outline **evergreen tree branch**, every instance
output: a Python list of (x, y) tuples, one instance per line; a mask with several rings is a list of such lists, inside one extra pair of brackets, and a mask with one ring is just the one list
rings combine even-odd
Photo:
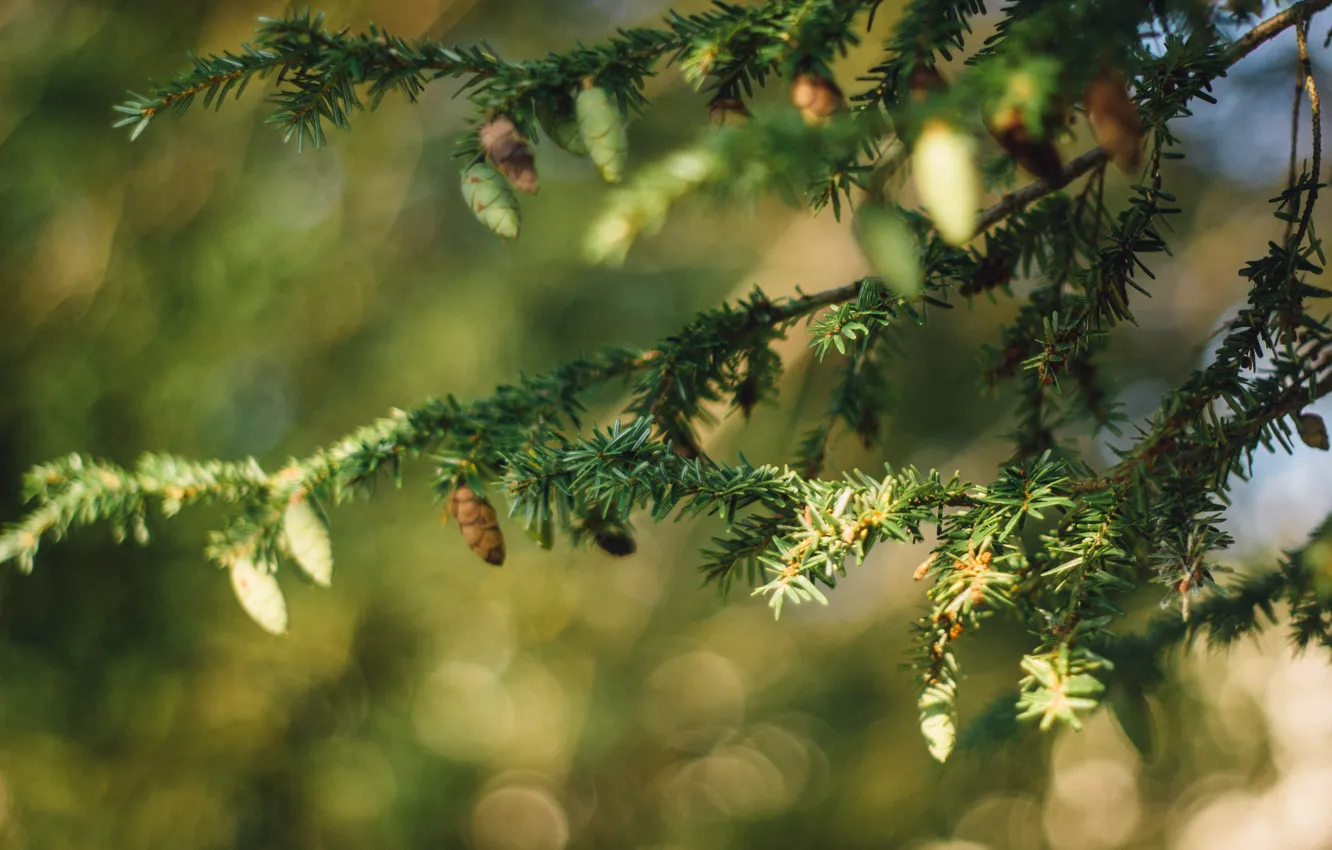
[[(636, 352), (627, 349), (606, 351), (601, 357), (571, 363), (553, 375), (514, 387), (501, 387), (493, 398), (465, 408), (451, 398), (444, 401), (430, 399), (358, 430), (305, 459), (292, 462), (283, 488), (258, 483), (228, 467), (213, 471), (206, 494), (228, 503), (273, 500), (278, 489), (288, 494), (328, 488), (335, 503), (344, 500), (386, 470), (399, 476), (401, 462), (452, 441), (455, 445), (476, 446), (489, 425), (505, 421), (529, 424), (541, 417), (573, 416), (577, 409), (574, 397), (599, 383), (644, 371), (670, 357), (659, 350)], [(74, 521), (85, 524), (98, 520), (114, 520), (124, 512), (99, 496), (96, 488), (81, 490), (79, 497), (63, 493), (67, 508), (50, 507), (52, 496), (29, 485), (31, 497), (45, 503), (0, 536), (0, 563), (14, 558), (29, 569), (43, 533), (59, 539)], [(744, 331), (782, 326), (819, 308), (852, 300), (862, 291), (859, 282), (760, 308)], [(135, 474), (87, 457), (78, 459), (79, 467), (98, 470), (127, 482), (128, 491), (138, 493), (139, 500), (161, 498), (165, 506), (171, 502), (164, 494), (173, 488), (186, 489), (200, 486), (198, 478), (170, 475), (161, 481), (137, 480)], [(992, 225), (1056, 189), (1051, 184), (1038, 181), (1000, 200), (983, 214), (982, 221)], [(1098, 149), (1070, 162), (1066, 170), (1071, 180), (1105, 160)], [(699, 328), (695, 338), (702, 340), (717, 329)], [(30, 481), (43, 475), (40, 467), (30, 474)], [(676, 426), (678, 440), (689, 438)], [(142, 505), (136, 505), (137, 516), (143, 515)], [(494, 463), (494, 455), (481, 460)]]
[(1301, 20), (1332, 6), (1332, 0), (1299, 0), (1286, 9), (1259, 23), (1235, 41), (1227, 52), (1232, 64), (1246, 57), (1258, 48)]
[[(342, 502), (422, 453), (436, 454), (435, 485), (476, 553), (499, 565), (506, 549), (488, 488), (502, 478), (510, 509), (545, 547), (558, 529), (619, 555), (633, 550), (630, 517), (719, 515), (727, 527), (704, 555), (703, 573), (724, 589), (743, 573), (773, 607), (817, 600), (878, 542), (938, 539), (916, 577), (932, 579), (915, 654), (921, 727), (933, 755), (944, 760), (957, 739), (958, 639), (998, 612), (1013, 615), (1037, 635), (1015, 697), (1018, 717), (1076, 727), (1107, 693), (1140, 714), (1146, 681), (1132, 653), (1153, 657), (1205, 629), (1221, 642), (1250, 631), (1285, 598), (1298, 646), (1332, 643), (1314, 544), (1271, 575), (1192, 601), (1214, 583), (1211, 554), (1231, 544), (1220, 515), (1232, 475), (1246, 475), (1256, 448), (1293, 447), (1288, 419), (1298, 418), (1300, 439), (1326, 450), (1326, 426), (1303, 407), (1332, 392), (1332, 330), (1306, 308), (1332, 292), (1307, 282), (1326, 262), (1311, 217), (1321, 186), (1321, 107), (1306, 48), (1309, 18), (1332, 0), (1301, 0), (1229, 43), (1218, 36), (1214, 12), (1191, 1), (1064, 3), (1018, 0), (951, 86), (932, 67), (961, 48), (981, 0), (913, 0), (884, 46), (886, 55), (847, 110), (829, 64), (858, 39), (857, 22), (878, 0), (772, 0), (668, 18), (664, 27), (623, 30), (603, 43), (527, 62), (503, 62), (492, 50), (403, 41), (379, 31), (330, 33), (310, 14), (262, 20), (258, 38), (239, 53), (195, 58), (193, 70), (117, 108), (136, 137), (156, 114), (218, 103), (256, 78), (278, 77), (274, 121), (299, 143), (325, 144), (323, 122), (346, 128), (367, 86), (372, 108), (392, 90), (414, 100), (430, 80), (458, 77), (478, 113), (459, 142), (468, 205), (498, 234), (517, 235), (516, 189), (535, 190), (535, 127), (565, 147), (582, 145), (608, 182), (621, 180), (626, 147), (623, 114), (643, 109), (643, 81), (667, 59), (723, 107), (775, 75), (791, 79), (794, 110), (753, 118), (639, 171), (614, 197), (584, 246), (592, 260), (621, 260), (637, 234), (661, 227), (672, 205), (695, 193), (743, 200), (771, 190), (815, 209), (865, 189), (856, 235), (881, 275), (816, 294), (769, 300), (762, 292), (702, 314), (651, 350), (612, 347), (469, 404), (433, 399), (367, 426), (270, 475), (252, 459), (230, 464), (147, 455), (131, 470), (76, 455), (35, 468), (26, 478), (31, 510), (0, 535), (0, 557), (29, 570), (40, 543), (97, 521), (146, 542), (150, 508), (169, 516), (191, 503), (226, 505), (227, 526), (209, 538), (208, 555), (230, 569), (241, 603), (268, 630), (285, 630), (286, 610), (272, 573), (283, 556), (324, 584), (332, 567), (319, 501)], [(1128, 298), (1154, 278), (1144, 255), (1169, 251), (1161, 227), (1176, 210), (1162, 180), (1162, 161), (1180, 157), (1170, 125), (1237, 62), (1290, 26), (1296, 26), (1301, 84), (1314, 112), (1312, 173), (1295, 173), (1274, 204), (1288, 236), (1241, 270), (1250, 293), (1214, 360), (1163, 399), (1160, 412), (1107, 475), (1099, 476), (1059, 443), (1072, 420), (1114, 427), (1098, 358), (1106, 334), (1134, 316)], [(885, 343), (903, 320), (922, 324), (928, 307), (949, 308), (948, 294), (1007, 293), (1019, 273), (1036, 285), (1000, 339), (987, 378), (1020, 382), (1015, 458), (982, 487), (911, 469), (817, 479), (836, 420), (870, 442), (886, 404)], [(799, 319), (810, 319), (812, 347), (848, 356), (824, 423), (806, 441), (801, 472), (705, 457), (695, 430), (721, 406), (747, 414), (777, 393), (782, 364), (772, 345)], [(1010, 157), (986, 170), (993, 178), (1016, 161), (1044, 176), (978, 214), (979, 172), (967, 145), (980, 115)], [(1134, 644), (1109, 633), (1119, 597), (1146, 579), (1165, 586), (1182, 617), (1158, 621)], [(1102, 146), (1063, 165), (1026, 157), (1079, 98)], [(583, 433), (583, 396), (595, 386), (622, 380), (630, 384), (629, 421)], [(910, 149), (928, 218), (889, 203), (883, 182)], [(1142, 173), (1127, 207), (1113, 216), (1104, 204), (1104, 167)], [(1162, 22), (1164, 49), (1148, 52), (1138, 27)], [(996, 103), (1021, 113), (996, 132)], [(1094, 172), (1076, 198), (1059, 190)], [(983, 234), (985, 253), (965, 245)]]
[(25, 496), (39, 505), (0, 535), (0, 563), (14, 559), (29, 570), (43, 535), (60, 540), (72, 526), (109, 520), (117, 530), (132, 526), (140, 539), (147, 533), (143, 522), (149, 502), (158, 503), (164, 516), (173, 516), (182, 505), (206, 502), (233, 504), (279, 502), (296, 494), (325, 489), (336, 503), (361, 491), (385, 470), (399, 478), (403, 460), (443, 448), (482, 453), (473, 461), (490, 465), (537, 421), (577, 420), (579, 395), (599, 384), (644, 373), (657, 374), (695, 341), (705, 340), (725, 351), (728, 341), (762, 331), (778, 330), (820, 308), (856, 297), (861, 282), (812, 294), (770, 302), (759, 292), (744, 310), (724, 309), (702, 316), (684, 337), (676, 337), (649, 351), (617, 347), (571, 363), (550, 374), (499, 388), (492, 397), (464, 406), (454, 399), (428, 399), (410, 410), (399, 410), (274, 473), (265, 473), (256, 461), (199, 463), (169, 456), (147, 455), (132, 470), (78, 455), (35, 468), (26, 477)]
[(209, 502), (236, 503), (269, 492), (275, 482), (252, 460), (231, 463), (219, 461), (197, 462), (169, 455), (145, 454), (132, 471), (75, 454), (35, 467), (25, 478), (24, 498), (40, 505), (0, 535), (0, 563), (16, 559), (22, 572), (30, 572), (42, 536), (60, 541), (74, 526), (100, 521), (111, 522), (117, 542), (131, 532), (140, 545), (148, 542), (146, 512), (149, 501), (156, 502), (164, 518), (174, 516), (183, 506)]
[(136, 138), (158, 114), (185, 112), (201, 93), (206, 106), (220, 106), (229, 93), (239, 97), (250, 81), (278, 74), (277, 110), (268, 120), (285, 128), (287, 138), (307, 139), (318, 148), (325, 143), (322, 120), (346, 129), (350, 113), (363, 108), (355, 87), (366, 86), (374, 109), (389, 92), (398, 92), (414, 102), (429, 82), (446, 77), (465, 78), (462, 89), (478, 107), (495, 112), (520, 112), (530, 120), (538, 98), (568, 95), (586, 78), (596, 78), (617, 92), (623, 106), (640, 109), (642, 80), (665, 58), (681, 63), (696, 80), (714, 77), (716, 87), (749, 86), (779, 64), (825, 63), (850, 37), (850, 19), (877, 2), (866, 0), (783, 1), (752, 7), (719, 4), (715, 9), (689, 17), (670, 13), (664, 27), (623, 29), (602, 44), (522, 62), (505, 62), (489, 48), (452, 46), (430, 39), (407, 41), (371, 24), (364, 33), (325, 30), (322, 16), (306, 12), (282, 18), (261, 18), (254, 42), (243, 44), (240, 51), (191, 58), (194, 67), (144, 95), (136, 94), (114, 108), (124, 116), (115, 126), (131, 126)]
[(1041, 198), (1059, 190), (1072, 181), (1105, 165), (1109, 156), (1104, 149), (1099, 147), (1083, 153), (1066, 164), (1062, 170), (1060, 180), (1054, 182), (1039, 179), (1005, 196), (984, 211), (979, 218), (978, 232), (983, 232)]
[[(653, 421), (645, 415), (624, 426), (618, 420), (607, 430), (594, 429), (589, 437), (569, 441), (557, 435), (507, 459), (506, 489), (512, 499), (512, 512), (523, 516), (529, 527), (569, 514), (573, 505), (604, 505), (622, 516), (646, 508), (656, 522), (678, 511), (679, 515), (718, 514), (740, 537), (703, 570), (719, 580), (744, 559), (757, 558), (775, 577), (754, 592), (766, 594), (778, 613), (788, 597), (797, 602), (820, 595), (812, 589), (814, 581), (833, 587), (849, 556), (861, 561), (878, 540), (923, 540), (920, 524), (936, 520), (943, 509), (974, 504), (968, 485), (956, 479), (945, 484), (933, 471), (926, 476), (910, 469), (877, 480), (858, 472), (840, 482), (806, 479), (793, 470), (742, 463), (735, 466), (680, 455), (667, 443), (653, 439)], [(751, 507), (763, 511), (755, 522), (745, 523), (741, 516)]]
[(1302, 86), (1310, 101), (1312, 136), (1312, 160), (1311, 167), (1312, 181), (1308, 188), (1303, 212), (1293, 242), (1297, 246), (1302, 244), (1309, 228), (1320, 184), (1322, 146), (1321, 117), (1321, 104), (1308, 52), (1307, 35), (1310, 20), (1302, 18), (1295, 28), (1297, 37), (1299, 69)]
[[(402, 459), (438, 446), (450, 433), (461, 429), (470, 439), (478, 433), (476, 422), (513, 417), (527, 421), (539, 416), (568, 414), (574, 405), (568, 400), (592, 384), (642, 370), (655, 359), (651, 352), (612, 352), (600, 361), (580, 361), (562, 370), (545, 384), (503, 389), (491, 400), (466, 410), (455, 402), (428, 401), (412, 411), (404, 411), (351, 434), (331, 447), (293, 465), (297, 472), (291, 491), (331, 486), (335, 499), (367, 483), (383, 468), (397, 470)], [(210, 67), (198, 63), (194, 72), (158, 92), (157, 110), (170, 105), (182, 110), (201, 90), (220, 98), (231, 81), (263, 73), (271, 58), (257, 48), (247, 60), (234, 60)], [(74, 517), (110, 519), (117, 514), (110, 506), (101, 511), (89, 511), (86, 506), (78, 510), (39, 508), (46, 521), (35, 519), (37, 512), (0, 538), (0, 557), (30, 562), (40, 535), (31, 530), (59, 535)], [(1332, 0), (1303, 0), (1298, 7), (1290, 8), (1254, 28), (1228, 49), (1228, 58), (1234, 62), (1296, 22), (1298, 14), (1310, 14), (1332, 4)], [(299, 50), (311, 51), (334, 43), (346, 45), (321, 29), (317, 18), (308, 17), (281, 22), (265, 21), (267, 39), (292, 41), (293, 55), (302, 55), (294, 43), (305, 39)], [(1002, 199), (982, 215), (981, 222), (989, 226), (1054, 190), (1048, 182), (1038, 181)], [(859, 289), (854, 285), (799, 299), (774, 314), (774, 322), (800, 315), (819, 306), (849, 300)], [(1070, 162), (1064, 171), (1067, 178), (1077, 177), (1105, 162), (1099, 148)], [(225, 475), (213, 492), (241, 498), (238, 493), (259, 493), (252, 482)], [(1141, 453), (1154, 458), (1171, 435), (1162, 434), (1147, 442)], [(482, 57), (473, 71), (499, 77), (494, 60)], [(215, 74), (242, 72), (241, 76), (224, 79)], [(107, 466), (112, 476), (132, 475)], [(140, 489), (151, 498), (157, 492), (150, 487)], [(74, 506), (83, 497), (66, 496)], [(181, 487), (195, 486), (195, 482), (181, 480)], [(84, 467), (102, 468), (85, 460)]]
[[(1164, 682), (1167, 657), (1176, 646), (1189, 647), (1205, 634), (1209, 647), (1221, 648), (1280, 620), (1278, 604), (1284, 602), (1295, 645), (1302, 648), (1315, 644), (1332, 650), (1332, 609), (1324, 578), (1330, 565), (1328, 556), (1332, 530), (1332, 516), (1315, 529), (1304, 546), (1281, 557), (1276, 569), (1253, 573), (1220, 588), (1184, 612), (1158, 615), (1139, 633), (1117, 636), (1105, 631), (1091, 637), (1088, 649), (1105, 660), (1107, 704), (1135, 744), (1145, 751), (1150, 745), (1150, 710), (1143, 697)], [(964, 735), (962, 746), (979, 749), (1012, 739), (1023, 728), (1016, 723), (1015, 694), (1000, 695)]]

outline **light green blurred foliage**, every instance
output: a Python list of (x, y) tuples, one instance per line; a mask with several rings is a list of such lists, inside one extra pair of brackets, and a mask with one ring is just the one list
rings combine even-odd
[[(339, 567), (331, 589), (288, 586), (293, 632), (277, 640), (255, 629), (235, 604), (225, 576), (200, 557), (207, 510), (161, 528), (153, 548), (115, 547), (95, 531), (48, 550), (34, 575), (0, 572), (0, 848), (659, 847), (888, 847), (957, 835), (998, 849), (1077, 846), (1079, 814), (1060, 809), (1047, 754), (1072, 745), (1031, 737), (985, 757), (962, 753), (945, 769), (931, 763), (917, 735), (913, 686), (900, 667), (923, 590), (909, 580), (917, 552), (880, 552), (830, 610), (798, 610), (775, 624), (761, 602), (700, 592), (693, 559), (710, 528), (643, 524), (637, 556), (619, 561), (587, 551), (542, 553), (516, 532), (503, 570), (484, 568), (426, 507), (425, 475), (409, 472), (406, 488), (331, 516)], [(687, 211), (616, 270), (584, 267), (578, 245), (606, 190), (590, 164), (541, 144), (542, 194), (524, 200), (524, 236), (514, 244), (491, 238), (462, 206), (450, 143), (464, 113), (448, 82), (432, 86), (416, 107), (392, 98), (321, 152), (298, 153), (262, 122), (259, 90), (217, 114), (163, 120), (134, 145), (108, 127), (122, 91), (179, 68), (185, 50), (223, 50), (245, 37), (255, 15), (282, 11), (261, 2), (16, 0), (0, 10), (0, 516), (16, 516), (19, 473), (38, 460), (79, 449), (124, 462), (149, 449), (230, 458), (252, 453), (275, 466), (388, 409), (434, 393), (469, 397), (607, 342), (647, 343), (753, 282), (777, 292), (847, 283), (847, 259), (819, 244), (828, 237), (851, 250), (849, 231), (778, 209)], [(1011, 308), (981, 304), (925, 334), (908, 335), (895, 386), (909, 402), (887, 430), (892, 460), (988, 473), (1003, 456), (985, 437), (1001, 431), (1009, 403), (964, 392), (978, 380), (973, 341)], [(346, 0), (322, 4), (334, 26), (374, 20), (406, 36), (428, 32), (531, 57), (662, 11), (657, 4), (586, 0)], [(1188, 725), (1202, 707), (1167, 690), (1158, 764), (1141, 769), (1105, 716), (1083, 736), (1101, 748), (1100, 768), (1139, 809), (1136, 846), (1164, 846), (1169, 817), (1149, 792), (1229, 764), (1207, 751), (1208, 729)], [(807, 425), (791, 410), (819, 411), (827, 374), (795, 339), (782, 406), (712, 435), (722, 452), (782, 463)], [(670, 70), (649, 88), (658, 106), (630, 131), (631, 170), (692, 136), (706, 121), (705, 101)], [(1013, 678), (1025, 636), (995, 624), (981, 645), (963, 644), (974, 671), (962, 710), (976, 713)], [(1220, 288), (1200, 310), (1169, 313), (1139, 340), (1200, 333), (1236, 290)], [(1192, 361), (1179, 349), (1123, 352), (1122, 371), (1179, 375)], [(883, 459), (841, 443), (835, 464), (873, 466)]]

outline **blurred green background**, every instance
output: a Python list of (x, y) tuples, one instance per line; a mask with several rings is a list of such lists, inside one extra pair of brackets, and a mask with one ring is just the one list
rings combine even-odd
[[(1158, 700), (1158, 751), (1143, 759), (1104, 714), (1082, 734), (1028, 735), (1006, 748), (931, 763), (915, 729), (914, 686), (899, 666), (925, 590), (909, 577), (926, 550), (881, 550), (818, 610), (791, 610), (776, 624), (762, 602), (700, 589), (694, 554), (718, 528), (708, 523), (640, 527), (639, 554), (622, 560), (561, 545), (545, 554), (509, 525), (510, 562), (488, 569), (437, 516), (425, 462), (409, 469), (405, 487), (332, 512), (337, 571), (329, 592), (285, 576), (293, 632), (276, 640), (249, 623), (201, 547), (221, 516), (201, 509), (158, 527), (150, 548), (114, 547), (100, 528), (44, 548), (33, 576), (0, 570), (0, 848), (379, 848), (746, 847), (1117, 848), (1331, 847), (1332, 674), (1321, 656), (1292, 661), (1278, 634), (1222, 657), (1196, 652)], [(0, 520), (17, 516), (22, 471), (54, 455), (83, 450), (126, 464), (146, 450), (231, 458), (253, 454), (272, 469), (395, 407), (448, 392), (465, 399), (605, 343), (651, 344), (700, 310), (759, 285), (773, 295), (843, 285), (865, 271), (846, 224), (761, 202), (755, 210), (686, 209), (618, 271), (586, 268), (577, 240), (606, 191), (589, 164), (541, 144), (542, 194), (524, 199), (524, 235), (515, 245), (492, 238), (462, 207), (450, 149), (467, 107), (450, 80), (433, 84), (418, 106), (392, 99), (320, 151), (299, 154), (266, 125), (260, 86), (216, 113), (161, 119), (134, 145), (111, 127), (110, 104), (183, 66), (185, 52), (233, 49), (277, 3), (246, 0), (0, 0)], [(1283, 179), (1292, 61), (1283, 40), (1222, 86), (1223, 105), (1200, 111), (1189, 160), (1166, 177), (1186, 207), (1154, 295), (1115, 343), (1111, 370), (1134, 417), (1198, 363), (1203, 339), (1244, 291), (1235, 271), (1281, 231), (1264, 205)], [(1003, 457), (1012, 399), (981, 396), (976, 348), (1014, 308), (1003, 301), (939, 317), (927, 331), (905, 331), (896, 383), (902, 402), (882, 451), (838, 444), (833, 468), (913, 463), (986, 481)], [(507, 58), (531, 57), (658, 17), (659, 0), (328, 0), (328, 23), (492, 44)], [(1277, 546), (1294, 545), (1332, 502), (1327, 461), (1301, 448), (1297, 458), (1272, 460), (1237, 498), (1237, 565), (1269, 566)], [(779, 405), (704, 434), (712, 454), (782, 463), (822, 408), (833, 363), (813, 365), (798, 329), (783, 348), (789, 370)], [(630, 131), (634, 163), (642, 163), (705, 130), (707, 101), (668, 69), (648, 86), (656, 107)], [(1016, 682), (1027, 635), (996, 622), (964, 647), (963, 722)], [(883, 23), (841, 73), (845, 85), (874, 61)], [(1155, 612), (1155, 591), (1145, 591), (1134, 623)], [(609, 393), (596, 419), (615, 414)]]

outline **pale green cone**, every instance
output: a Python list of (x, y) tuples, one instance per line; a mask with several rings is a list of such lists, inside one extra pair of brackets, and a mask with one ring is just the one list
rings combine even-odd
[(575, 108), (580, 135), (589, 155), (605, 180), (616, 184), (622, 180), (627, 158), (627, 136), (625, 124), (619, 109), (606, 90), (598, 87), (590, 87), (580, 91), (577, 98)]
[(271, 634), (279, 635), (287, 632), (288, 616), (286, 603), (277, 581), (268, 569), (255, 565), (249, 558), (239, 558), (231, 563), (229, 572), (236, 597), (248, 615), (262, 628)]
[(873, 268), (890, 288), (899, 295), (910, 298), (919, 294), (924, 282), (923, 274), (918, 261), (918, 247), (914, 236), (901, 216), (886, 207), (874, 205), (861, 208), (855, 220), (855, 233), (863, 252)]
[(461, 176), (461, 185), (463, 197), (469, 208), (481, 223), (501, 237), (516, 238), (520, 229), (521, 219), (517, 198), (508, 183), (498, 171), (486, 162), (476, 162), (464, 169)]
[(974, 144), (972, 139), (942, 121), (933, 120), (923, 128), (913, 151), (915, 184), (921, 200), (941, 237), (951, 245), (961, 246), (974, 237), (978, 225), (981, 194), (981, 179), (974, 161)]
[(333, 567), (332, 548), (328, 530), (322, 518), (305, 496), (291, 501), (284, 515), (283, 541), (288, 552), (303, 572), (318, 585), (325, 587), (330, 586)]
[(584, 156), (588, 154), (588, 149), (582, 138), (572, 99), (555, 104), (543, 103), (538, 108), (537, 117), (547, 137), (564, 150), (577, 156)]

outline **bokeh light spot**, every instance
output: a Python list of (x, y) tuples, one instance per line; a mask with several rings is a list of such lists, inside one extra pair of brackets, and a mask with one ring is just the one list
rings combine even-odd
[(569, 831), (567, 818), (562, 806), (550, 793), (540, 788), (510, 786), (498, 789), (485, 795), (475, 806), (472, 819), (472, 834), (474, 845), (479, 850), (561, 850), (569, 841)]
[(668, 746), (681, 750), (702, 751), (742, 721), (745, 709), (745, 689), (738, 670), (730, 660), (711, 652), (693, 652), (676, 656), (662, 663), (647, 679), (642, 699), (642, 720), (649, 734)]
[(441, 755), (463, 761), (479, 761), (487, 759), (499, 748), (505, 745), (514, 733), (514, 706), (509, 694), (493, 670), (478, 664), (451, 662), (438, 667), (423, 683), (414, 701), (412, 718), (417, 738), (424, 746)]

